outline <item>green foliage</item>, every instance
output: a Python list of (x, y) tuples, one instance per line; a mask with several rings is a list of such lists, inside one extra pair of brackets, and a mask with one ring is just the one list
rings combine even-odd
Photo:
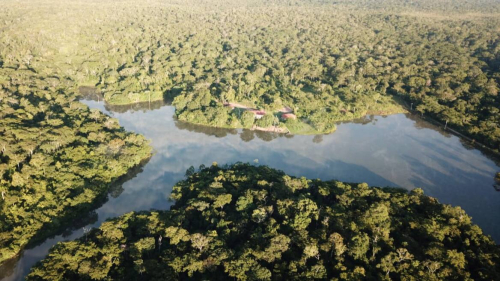
[(254, 119), (254, 114), (248, 111), (244, 111), (241, 115), (241, 123), (244, 128), (250, 128), (253, 126), (255, 118)]
[[(151, 154), (150, 148), (141, 136), (124, 132), (116, 120), (76, 102), (78, 86), (96, 86), (109, 104), (124, 104), (172, 98), (179, 120), (216, 127), (268, 127), (274, 125), (294, 133), (325, 133), (335, 130), (335, 122), (360, 117), (366, 114), (388, 114), (403, 111), (395, 100), (405, 102), (422, 114), (431, 116), (496, 149), (500, 148), (500, 46), (500, 5), (495, 0), (459, 1), (416, 0), (412, 1), (375, 0), (303, 1), (263, 0), (151, 1), (138, 3), (112, 0), (94, 1), (30, 1), (30, 5), (11, 0), (4, 0), (0, 15), (0, 262), (16, 255), (27, 244), (47, 235), (105, 197), (109, 184)], [(163, 250), (150, 252), (151, 239), (142, 232), (124, 233), (107, 223), (94, 238), (96, 246), (74, 242), (54, 250), (67, 253), (51, 274), (56, 279), (58, 270), (78, 270), (68, 275), (69, 280), (79, 275), (101, 280), (105, 275), (128, 276), (202, 276), (212, 269), (220, 276), (244, 279), (337, 277), (345, 279), (380, 278), (411, 275), (429, 279), (456, 276), (490, 279), (499, 277), (488, 262), (497, 258), (488, 241), (460, 210), (442, 206), (416, 192), (409, 195), (390, 194), (360, 186), (326, 183), (315, 193), (308, 194), (309, 186), (301, 181), (283, 180), (263, 175), (268, 184), (247, 185), (240, 191), (231, 190), (226, 181), (207, 179), (206, 193), (185, 194), (181, 187), (173, 196), (181, 207), (189, 205), (180, 215), (191, 219), (173, 221), (169, 234), (175, 243)], [(267, 115), (256, 122), (252, 113), (223, 106), (227, 102), (237, 102), (265, 110)], [(283, 252), (284, 264), (269, 265), (282, 254), (270, 246), (278, 235), (289, 237), (288, 249)], [(135, 244), (127, 244), (124, 250), (111, 243), (143, 239), (134, 259), (123, 260), (117, 252), (131, 253)], [(283, 122), (275, 119), (276, 113), (288, 106), (298, 119)], [(159, 261), (152, 259), (158, 255), (169, 264), (156, 271)], [(420, 220), (398, 217), (414, 210)], [(124, 225), (123, 229), (142, 227), (139, 220), (136, 225)], [(240, 243), (240, 252), (232, 250), (236, 240)], [(138, 214), (120, 219), (136, 221)], [(115, 265), (127, 265), (123, 271), (116, 271)], [(188, 205), (182, 197), (194, 199)], [(326, 259), (327, 252), (337, 260)], [(237, 187), (241, 182), (230, 179)]]
[(420, 189), (409, 193), (403, 190), (371, 188), (364, 184), (349, 184), (336, 181), (325, 181), (294, 178), (264, 166), (257, 167), (246, 164), (237, 164), (223, 168), (214, 166), (200, 170), (175, 186), (172, 195), (177, 201), (170, 211), (130, 213), (105, 223), (84, 239), (56, 244), (46, 259), (33, 268), (26, 280), (87, 280), (91, 279), (136, 280), (208, 280), (306, 280), (310, 279), (351, 280), (500, 280), (500, 251), (491, 239), (483, 235), (481, 231), (460, 208), (438, 203), (436, 199), (423, 195)]
[(278, 122), (278, 120), (274, 115), (270, 114), (265, 114), (260, 120), (259, 118), (256, 122), (256, 125), (262, 128), (268, 128), (272, 126)]
[(0, 86), (0, 174), (0, 262), (12, 258), (31, 242), (42, 239), (52, 234), (71, 220), (90, 210), (105, 197), (112, 182), (124, 175), (132, 168), (151, 155), (151, 148), (142, 136), (125, 132), (119, 125), (117, 120), (104, 115), (99, 110), (90, 110), (84, 105), (75, 101), (74, 89), (40, 76), (33, 72), (16, 71), (10, 68), (0, 68), (0, 73), (7, 77)]
[[(324, 133), (334, 131), (334, 121), (348, 120), (372, 113), (389, 114), (403, 111), (393, 98), (403, 101), (412, 108), (441, 121), (496, 149), (500, 146), (499, 44), (500, 6), (495, 0), (461, 1), (437, 1), (427, 0), (403, 1), (386, 0), (324, 1), (241, 0), (175, 1), (150, 1), (146, 4), (119, 1), (109, 0), (96, 2), (64, 1), (33, 1), (27, 8), (14, 1), (3, 1), (0, 16), (0, 65), (24, 72), (34, 71), (46, 78), (52, 89), (67, 83), (98, 86), (108, 103), (123, 104), (161, 99), (166, 96), (175, 97), (176, 114), (180, 120), (217, 127), (252, 127), (251, 118), (221, 108), (225, 102), (238, 102), (265, 109), (270, 114), (286, 106), (291, 107), (301, 122), (313, 129), (294, 125), (289, 131), (296, 133)], [(31, 11), (30, 17), (23, 17), (26, 8)], [(1, 74), (0, 81), (4, 81), (8, 75)], [(51, 12), (59, 11), (63, 16)]]
[[(263, 1), (259, 0), (235, 1), (166, 1), (149, 1), (148, 5), (120, 2), (120, 9), (115, 9), (116, 0), (95, 2), (33, 1), (29, 7), (33, 12), (30, 17), (21, 17), (23, 11), (17, 1), (4, 1), (1, 13), (0, 65), (26, 72), (34, 71), (46, 77), (52, 88), (65, 83), (98, 86), (108, 103), (121, 104), (159, 100), (167, 96), (175, 97), (176, 114), (180, 120), (217, 127), (249, 127), (253, 125), (250, 118), (220, 109), (223, 103), (237, 101), (262, 107), (271, 114), (288, 104), (303, 123), (314, 129), (294, 125), (288, 130), (293, 133), (324, 133), (334, 131), (334, 121), (348, 120), (372, 113), (389, 114), (403, 111), (391, 98), (395, 96), (423, 114), (429, 115), (458, 129), (496, 149), (500, 146), (499, 109), (499, 21), (500, 5), (493, 0), (463, 1), (444, 1), (418, 0), (409, 2), (388, 0), (324, 1)], [(53, 10), (61, 11), (65, 17), (54, 14)], [(8, 75), (1, 75), (0, 82), (4, 81)]]

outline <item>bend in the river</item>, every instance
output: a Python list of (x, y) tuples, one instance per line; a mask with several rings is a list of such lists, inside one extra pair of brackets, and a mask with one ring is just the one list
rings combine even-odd
[(280, 169), (291, 175), (328, 180), (333, 179), (349, 182), (366, 182), (370, 185), (381, 186), (400, 186), (409, 189), (420, 187), (429, 195), (438, 198), (440, 202), (462, 207), (485, 232), (500, 243), (500, 225), (496, 216), (500, 211), (500, 193), (493, 188), (495, 173), (500, 170), (497, 164), (477, 149), (465, 145), (461, 139), (444, 131), (429, 123), (409, 114), (400, 114), (383, 117), (379, 116), (368, 116), (364, 119), (339, 124), (336, 132), (328, 135), (289, 135), (237, 129), (219, 129), (189, 124), (175, 120), (173, 107), (160, 102), (116, 107), (107, 106), (102, 102), (88, 100), (83, 102), (92, 108), (97, 108), (119, 119), (121, 125), (127, 130), (142, 134), (151, 140), (156, 153), (145, 166), (131, 172), (128, 181), (115, 186), (108, 201), (95, 211), (88, 215), (88, 220), (74, 226), (68, 227), (68, 231), (24, 252), (19, 259), (3, 266), (2, 280), (20, 280), (28, 273), (31, 266), (46, 255), (50, 247), (59, 241), (74, 239), (83, 235), (83, 227), (97, 227), (107, 218), (118, 216), (131, 211), (155, 209), (168, 209), (171, 203), (168, 198), (173, 185), (184, 177), (185, 172), (190, 166), (209, 165), (214, 161), (222, 164), (238, 162), (250, 162)]

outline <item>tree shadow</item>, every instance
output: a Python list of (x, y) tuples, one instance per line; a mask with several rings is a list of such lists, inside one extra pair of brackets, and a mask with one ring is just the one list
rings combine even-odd
[(135, 103), (124, 105), (113, 105), (106, 103), (105, 104), (104, 108), (108, 111), (115, 113), (137, 112), (139, 111), (141, 112), (145, 112), (159, 109), (164, 106), (168, 106), (169, 104), (163, 100), (158, 100), (160, 101), (144, 102)]

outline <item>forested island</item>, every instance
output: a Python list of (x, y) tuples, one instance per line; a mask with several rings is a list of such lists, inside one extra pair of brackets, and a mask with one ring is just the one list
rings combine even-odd
[(263, 166), (256, 167), (248, 164), (237, 164), (221, 168), (215, 163), (210, 168), (201, 167), (197, 173), (192, 168), (186, 172), (187, 178), (175, 185), (171, 196), (175, 203), (170, 211), (160, 211), (129, 213), (107, 222), (79, 240), (60, 243), (53, 248), (47, 258), (32, 270), (26, 280), (102, 280), (106, 279), (127, 280), (227, 280), (304, 280), (317, 279), (340, 280), (494, 280), (500, 279), (500, 250), (489, 237), (485, 236), (461, 208), (440, 204), (436, 199), (424, 195), (420, 188), (409, 192), (401, 189), (369, 187), (365, 184), (358, 184), (290, 177), (282, 172)]

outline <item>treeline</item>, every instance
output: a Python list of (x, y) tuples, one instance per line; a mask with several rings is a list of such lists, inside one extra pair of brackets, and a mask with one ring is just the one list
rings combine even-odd
[(309, 180), (305, 178), (295, 178), (264, 166), (257, 167), (242, 163), (222, 168), (215, 164), (196, 172), (193, 167), (186, 172), (187, 179), (178, 183), (174, 188), (171, 196), (176, 202), (170, 211), (160, 211), (129, 213), (106, 222), (79, 240), (59, 243), (51, 251), (47, 258), (33, 268), (27, 280), (217, 280), (302, 280), (317, 279), (340, 280), (500, 280), (500, 250), (491, 239), (483, 234), (479, 227), (471, 223), (471, 219), (461, 208), (440, 204), (436, 199), (423, 195), (421, 188), (409, 192), (393, 188), (371, 188), (364, 184), (352, 184), (335, 181)]
[[(499, 4), (494, 0), (468, 1), (391, 1), (358, 0), (354, 1), (172, 1), (137, 3), (125, 1), (73, 2), (34, 2), (31, 17), (20, 18), (18, 4), (8, 1), (1, 16), (5, 21), (0, 42), (0, 60), (5, 67), (29, 68), (58, 80), (67, 79), (81, 85), (96, 85), (103, 93), (108, 104), (125, 104), (173, 97), (179, 120), (217, 127), (247, 128), (269, 124), (288, 128), (292, 133), (317, 133), (334, 131), (334, 121), (354, 119), (369, 113), (386, 114), (401, 112), (401, 107), (393, 99), (405, 101), (407, 106), (439, 120), (496, 149), (500, 146), (499, 109), (500, 25)], [(253, 108), (263, 109), (270, 115), (265, 122), (251, 120), (251, 115), (222, 106), (224, 102), (237, 102)], [(277, 111), (285, 106), (291, 107), (298, 119), (278, 120)], [(57, 7), (58, 13), (50, 13)]]
[(139, 135), (125, 132), (116, 119), (108, 117), (97, 110), (91, 110), (85, 105), (76, 100), (77, 95), (72, 81), (62, 81), (49, 77), (42, 77), (31, 70), (0, 67), (0, 258), (0, 262), (14, 257), (28, 244), (52, 234), (89, 211), (106, 196), (111, 183), (152, 154), (148, 141)]

